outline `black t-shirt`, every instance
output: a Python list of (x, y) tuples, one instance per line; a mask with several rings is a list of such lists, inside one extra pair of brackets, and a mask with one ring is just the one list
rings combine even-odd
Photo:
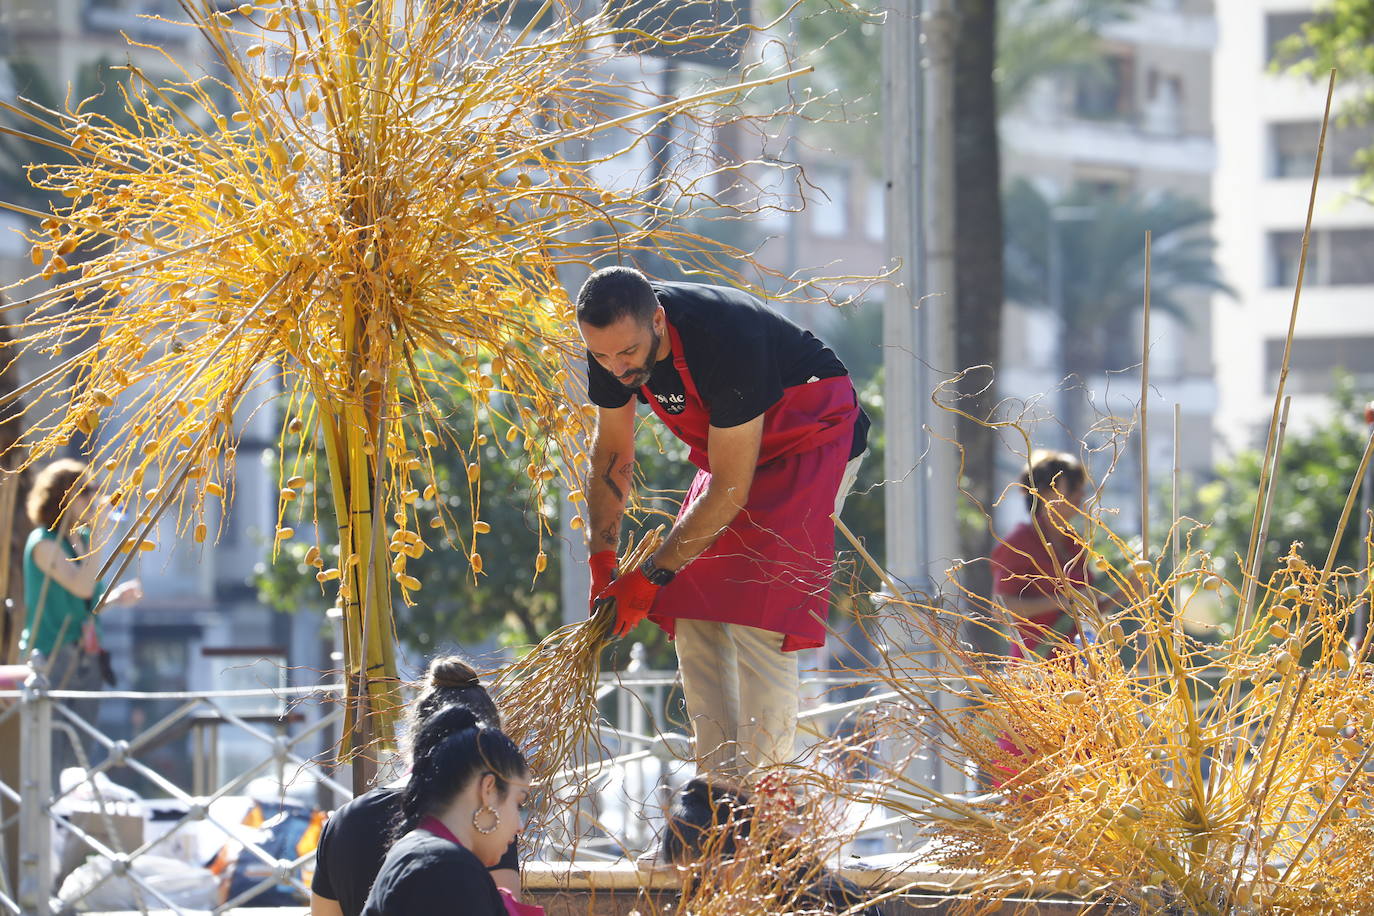
[[(739, 426), (763, 414), (782, 398), (784, 390), (817, 379), (848, 375), (844, 364), (821, 340), (750, 295), (732, 288), (691, 283), (653, 282), (653, 287), (668, 321), (678, 333), (687, 367), (710, 414), (710, 425), (720, 428)], [(609, 408), (622, 407), (634, 396), (647, 403), (642, 393), (626, 388), (588, 353), (588, 392), (593, 405)], [(684, 410), (685, 385), (670, 356), (656, 363), (646, 386), (666, 413), (676, 414)], [(850, 458), (860, 455), (866, 446), (869, 421), (861, 409)]]
[[(344, 916), (359, 916), (387, 852), (387, 846), (400, 810), (403, 789), (397, 787), (381, 786), (361, 795), (337, 809), (326, 823), (321, 833), (316, 854), (316, 867), (310, 889), (320, 897), (338, 901)], [(502, 859), (493, 869), (519, 870), (517, 846), (513, 841)]]
[(506, 911), (496, 886), (488, 871), (471, 851), (448, 840), (417, 829), (398, 839), (387, 855), (363, 910), (363, 916), (505, 916)]

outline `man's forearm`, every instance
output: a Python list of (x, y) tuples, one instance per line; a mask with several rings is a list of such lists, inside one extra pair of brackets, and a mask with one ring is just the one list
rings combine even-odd
[(747, 495), (738, 495), (733, 488), (708, 486), (706, 493), (679, 519), (653, 558), (655, 565), (675, 571), (680, 570), (711, 546), (740, 512)]
[(618, 550), (621, 523), (627, 502), (633, 474), (633, 455), (622, 455), (618, 450), (598, 450), (592, 456), (592, 470), (587, 488), (590, 551), (594, 553), (603, 550)]

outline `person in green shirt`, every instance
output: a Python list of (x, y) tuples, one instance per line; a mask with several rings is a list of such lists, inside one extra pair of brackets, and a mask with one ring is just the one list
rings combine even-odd
[[(52, 689), (92, 691), (102, 688), (98, 642), (94, 636), (95, 616), (93, 612), (104, 596), (106, 605), (130, 605), (142, 599), (141, 585), (135, 579), (109, 588), (96, 577), (102, 562), (91, 548), (92, 530), (105, 523), (105, 505), (98, 498), (86, 464), (73, 459), (59, 459), (39, 471), (26, 503), (27, 514), (34, 525), (24, 550), (25, 629), (20, 642), (25, 661), (33, 649), (41, 652)], [(70, 741), (55, 735), (53, 757), (55, 769), (76, 762)], [(94, 700), (69, 702), (71, 711), (93, 723), (97, 709)], [(64, 717), (54, 716), (55, 725)]]

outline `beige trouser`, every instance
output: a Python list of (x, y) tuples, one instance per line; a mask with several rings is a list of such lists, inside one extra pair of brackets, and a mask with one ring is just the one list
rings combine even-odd
[(798, 703), (799, 678), (797, 652), (781, 652), (782, 634), (743, 625), (690, 619), (677, 620), (675, 642), (688, 713), (692, 723), (699, 771), (740, 782), (754, 769), (788, 761), (793, 757)]
[[(783, 634), (738, 624), (679, 618), (676, 622), (675, 644), (688, 714), (692, 724), (699, 772), (746, 783), (754, 770), (790, 761), (794, 757), (799, 687), (798, 652), (781, 652)], [(836, 496), (837, 515), (853, 485), (865, 453), (849, 461)]]

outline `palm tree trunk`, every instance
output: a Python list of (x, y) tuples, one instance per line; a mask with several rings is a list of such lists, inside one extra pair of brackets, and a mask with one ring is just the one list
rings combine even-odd
[[(993, 80), (996, 58), (997, 0), (961, 0), (957, 7), (954, 41), (955, 223), (956, 355), (959, 368), (998, 365), (1004, 293), (1002, 213), (996, 87)], [(996, 437), (990, 428), (960, 416), (956, 431), (964, 452), (963, 475), (974, 498), (985, 507), (990, 507), (998, 489), (995, 462)], [(960, 386), (962, 409), (976, 417), (987, 418), (997, 402), (990, 368), (968, 374)], [(961, 549), (965, 557), (987, 557), (991, 549), (990, 526), (981, 524), (962, 532)], [(964, 582), (975, 594), (990, 595), (991, 575), (986, 563), (969, 565)]]
[(1077, 452), (1091, 424), (1087, 408), (1091, 379), (1102, 367), (1102, 358), (1097, 346), (1098, 335), (1091, 329), (1080, 327), (1079, 323), (1061, 315), (1059, 348), (1061, 383), (1064, 387), (1061, 400), (1060, 419), (1064, 426), (1070, 451)]

